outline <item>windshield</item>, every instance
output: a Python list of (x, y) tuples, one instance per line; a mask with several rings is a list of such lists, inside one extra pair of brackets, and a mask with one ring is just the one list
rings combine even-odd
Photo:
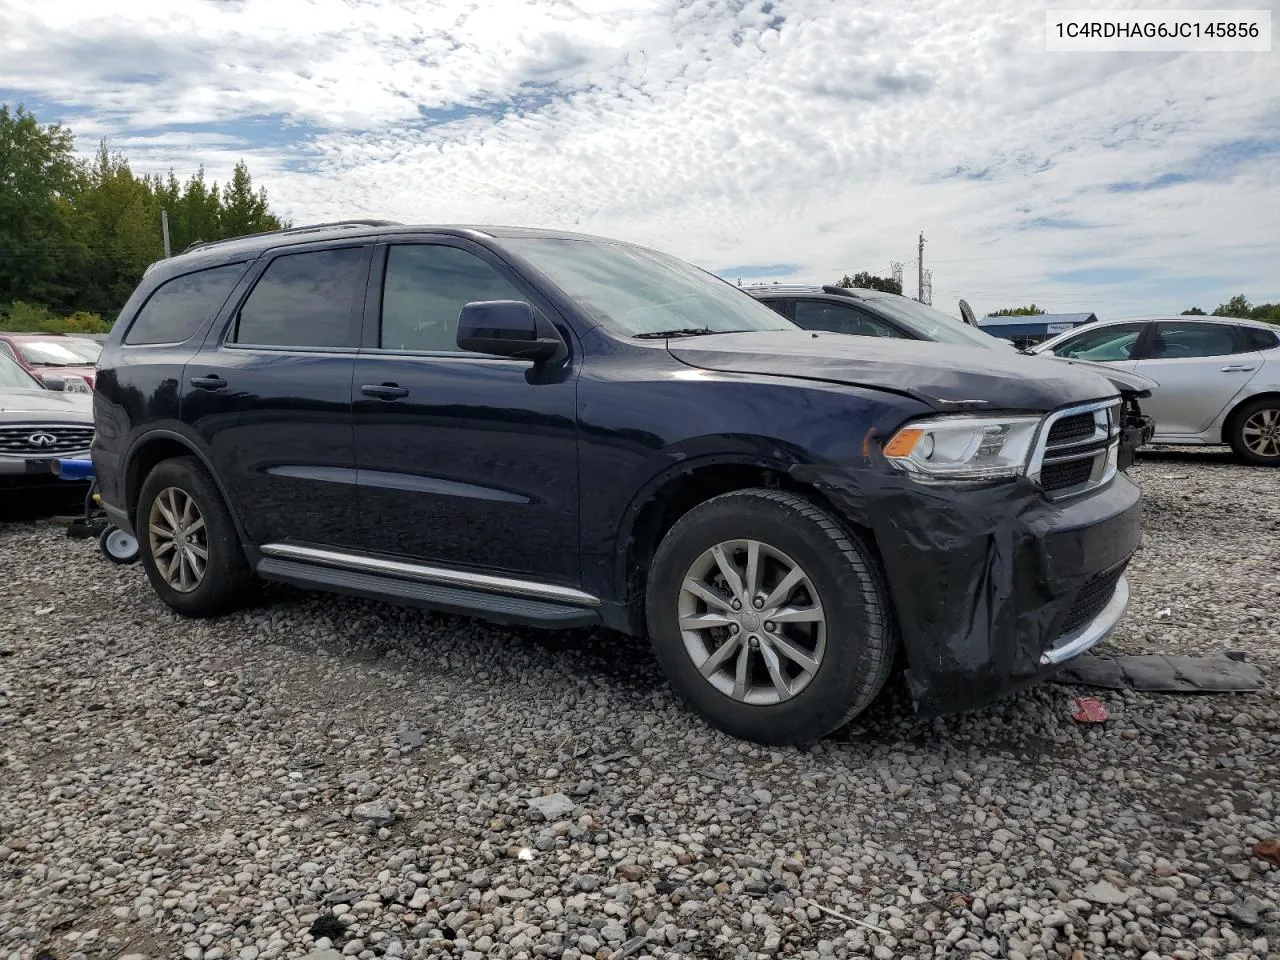
[(96, 354), (89, 360), (80, 344), (87, 344), (87, 341), (67, 341), (48, 339), (17, 340), (14, 345), (23, 358), (28, 364), (42, 366), (82, 366), (96, 362)]
[(932, 341), (990, 349), (998, 347), (1013, 349), (1008, 341), (993, 336), (921, 303), (900, 296), (883, 296), (870, 298), (875, 308), (883, 311), (898, 320), (922, 338)]
[(505, 245), (533, 265), (597, 321), (627, 336), (645, 336), (676, 330), (686, 334), (797, 329), (794, 324), (741, 290), (685, 262), (651, 250), (618, 243), (582, 240), (520, 238), (506, 241)]
[(25, 371), (12, 359), (0, 352), (0, 389), (44, 389), (42, 385)]
[(95, 364), (103, 349), (103, 344), (92, 340), (75, 338), (69, 338), (64, 342), (65, 347), (89, 364)]

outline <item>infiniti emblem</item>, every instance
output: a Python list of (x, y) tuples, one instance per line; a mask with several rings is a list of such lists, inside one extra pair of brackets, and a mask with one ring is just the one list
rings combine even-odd
[(57, 443), (57, 439), (54, 435), (44, 432), (39, 432), (28, 436), (28, 443), (35, 447), (46, 447), (51, 446)]

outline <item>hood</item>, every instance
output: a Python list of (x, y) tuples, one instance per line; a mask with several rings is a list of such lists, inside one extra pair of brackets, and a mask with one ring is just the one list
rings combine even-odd
[(18, 418), (25, 414), (50, 414), (61, 415), (74, 422), (82, 421), (91, 422), (93, 417), (93, 404), (91, 395), (83, 393), (69, 394), (41, 389), (8, 388), (0, 390), (0, 417), (7, 419)]
[(1106, 364), (1059, 357), (1044, 357), (1050, 359), (1096, 373), (1110, 380), (1123, 395), (1133, 394), (1139, 397), (1149, 396), (1159, 385), (1156, 381), (1139, 374), (1114, 367)]
[(976, 411), (993, 409), (1045, 412), (1067, 405), (1114, 397), (1117, 389), (1106, 379), (1090, 371), (1038, 357), (924, 341), (858, 337), (801, 330), (782, 330), (708, 335), (668, 340), (668, 352), (685, 365), (710, 371), (778, 376), (838, 383), (886, 391), (916, 398), (939, 412)]

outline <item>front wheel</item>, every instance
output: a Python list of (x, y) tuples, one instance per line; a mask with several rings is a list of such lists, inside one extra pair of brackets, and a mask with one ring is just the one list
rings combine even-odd
[(191, 456), (162, 462), (146, 477), (141, 490), (134, 524), (140, 535), (141, 556), (149, 579), (158, 596), (171, 608), (182, 615), (198, 618), (216, 616), (242, 607), (251, 591), (253, 580), (230, 513), (214, 482), (201, 463)]
[(839, 525), (829, 513), (803, 497), (780, 491), (750, 489), (719, 496), (694, 508), (674, 525), (662, 542), (652, 564), (646, 598), (648, 628), (658, 658), (677, 693), (715, 727), (742, 738), (768, 744), (809, 743), (841, 727), (870, 704), (883, 687), (892, 666), (897, 642), (895, 625), (874, 556), (866, 545)]
[(1263, 398), (1245, 405), (1235, 417), (1230, 443), (1237, 456), (1250, 463), (1268, 466), (1280, 466), (1280, 398)]

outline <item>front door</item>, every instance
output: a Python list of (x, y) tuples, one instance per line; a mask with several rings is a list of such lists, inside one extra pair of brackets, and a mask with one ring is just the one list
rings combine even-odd
[(215, 326), (202, 350), (185, 366), (181, 410), (182, 419), (199, 435), (251, 544), (287, 541), (353, 547), (359, 544), (351, 390), (372, 244), (307, 248), (307, 252), (282, 252), (266, 262), (248, 295), (223, 329)]
[(1160, 384), (1149, 399), (1142, 401), (1143, 409), (1154, 417), (1159, 436), (1195, 436), (1208, 429), (1230, 402), (1246, 385), (1262, 364), (1262, 358), (1245, 340), (1235, 325), (1227, 323), (1184, 321), (1163, 321), (1155, 324), (1150, 337), (1145, 341), (1136, 371)]
[(576, 356), (552, 370), (527, 361), (493, 358), (458, 350), (456, 339), (459, 313), (466, 302), (511, 299), (530, 302), (543, 323), (548, 315), (532, 291), (488, 251), (463, 239), (388, 244), (375, 259), (374, 278), (366, 321), (365, 346), (358, 357), (352, 389), (363, 538), (366, 550), (433, 565), (512, 573), (575, 587), (579, 582)]

